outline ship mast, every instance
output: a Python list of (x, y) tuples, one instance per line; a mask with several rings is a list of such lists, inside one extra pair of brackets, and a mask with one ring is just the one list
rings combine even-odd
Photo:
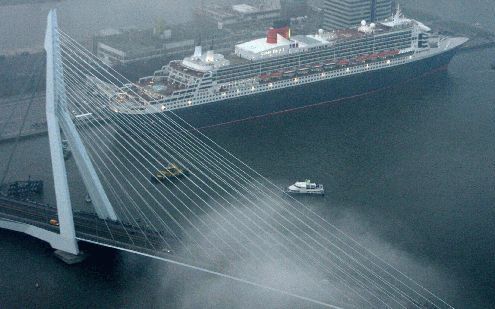
[(397, 6), (395, 14), (393, 17), (393, 20), (396, 21), (400, 20), (403, 16), (400, 6), (399, 2), (398, 4), (397, 2)]

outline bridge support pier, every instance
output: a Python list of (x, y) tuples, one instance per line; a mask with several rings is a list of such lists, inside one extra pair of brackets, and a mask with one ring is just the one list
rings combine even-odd
[(80, 252), (76, 235), (72, 208), (62, 147), (61, 130), (63, 130), (74, 155), (75, 161), (85, 185), (92, 199), (98, 218), (117, 222), (118, 217), (109, 200), (76, 128), (68, 111), (61, 50), (56, 11), (51, 9), (47, 19), (47, 27), (44, 44), (46, 52), (46, 112), (47, 126), (57, 208), (57, 214), (50, 219), (56, 220), (48, 224), (58, 225), (58, 233), (52, 225), (50, 229), (44, 229), (36, 225), (16, 221), (0, 218), (0, 228), (8, 229), (27, 234), (47, 242), (56, 250), (55, 255), (68, 264), (72, 264), (83, 261), (87, 254)]
[[(60, 236), (60, 234), (37, 227), (29, 224), (17, 222), (6, 219), (0, 219), (0, 228), (6, 229), (26, 234), (47, 242), (49, 243), (52, 248), (56, 249), (54, 253), (60, 259), (68, 264), (73, 264), (81, 262), (88, 256), (77, 249), (77, 253), (73, 254), (73, 253), (66, 252), (74, 247), (72, 247), (73, 243), (72, 240), (67, 240)], [(63, 250), (57, 249), (59, 248)]]
[(81, 251), (80, 250), (78, 254), (73, 254), (60, 250), (55, 250), (54, 253), (55, 256), (67, 264), (71, 265), (83, 262), (87, 257), (87, 255), (85, 252)]

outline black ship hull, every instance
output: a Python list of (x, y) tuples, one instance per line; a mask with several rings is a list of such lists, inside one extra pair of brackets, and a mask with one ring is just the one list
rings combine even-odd
[[(396, 85), (420, 78), (426, 74), (445, 69), (458, 49), (453, 49), (447, 52), (413, 62), (393, 67), (306, 84), (225, 100), (175, 110), (172, 112), (194, 127), (198, 129), (243, 121), (287, 111), (333, 101), (362, 96), (392, 87)], [(170, 115), (173, 119), (177, 119), (168, 112), (153, 114), (141, 114), (137, 115), (119, 114), (126, 123), (132, 122), (147, 130), (159, 132), (160, 121), (156, 117), (165, 118)]]

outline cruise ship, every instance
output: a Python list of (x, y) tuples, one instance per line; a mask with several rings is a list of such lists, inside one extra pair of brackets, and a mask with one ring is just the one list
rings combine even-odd
[(196, 47), (192, 56), (172, 61), (150, 76), (142, 78), (137, 83), (127, 84), (115, 91), (110, 100), (110, 109), (127, 120), (146, 119), (151, 128), (156, 117), (168, 112), (174, 112), (192, 125), (198, 128), (266, 115), (286, 110), (290, 110), (321, 102), (362, 95), (422, 76), (429, 72), (446, 68), (459, 47), (469, 39), (460, 37), (449, 37), (433, 33), (430, 28), (417, 20), (406, 18), (398, 8), (396, 13), (385, 21), (369, 24), (363, 21), (354, 28), (330, 31), (320, 30), (313, 34), (305, 35), (291, 35), (290, 28), (284, 24), (275, 25), (266, 32), (268, 36), (235, 45), (235, 50), (229, 55), (218, 54), (211, 50), (203, 51), (200, 45)]

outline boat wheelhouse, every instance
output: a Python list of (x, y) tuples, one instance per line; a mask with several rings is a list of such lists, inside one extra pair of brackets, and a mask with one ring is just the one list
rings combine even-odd
[(322, 184), (320, 184), (314, 183), (309, 180), (306, 180), (302, 182), (296, 182), (292, 185), (288, 187), (287, 186), (286, 192), (290, 194), (298, 194), (319, 195), (324, 195), (324, 188)]

